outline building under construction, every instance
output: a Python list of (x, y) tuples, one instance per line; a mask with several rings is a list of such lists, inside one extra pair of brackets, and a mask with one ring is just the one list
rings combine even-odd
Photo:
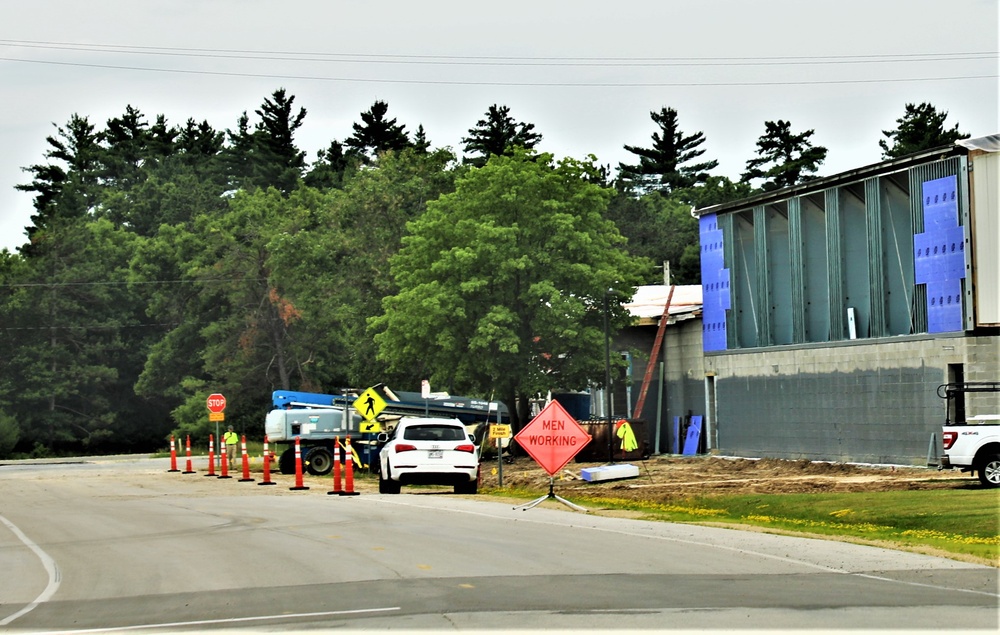
[(1000, 376), (1000, 134), (903, 157), (695, 212), (700, 222), (703, 311), (700, 327), (704, 357), (699, 377), (677, 381), (674, 391), (702, 383), (707, 447), (728, 455), (921, 465), (938, 457), (945, 405), (935, 392), (939, 384), (968, 381), (996, 381)]

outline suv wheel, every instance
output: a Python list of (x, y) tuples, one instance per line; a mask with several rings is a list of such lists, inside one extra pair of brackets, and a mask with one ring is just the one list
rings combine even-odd
[(399, 483), (388, 478), (380, 472), (379, 475), (379, 494), (399, 494), (401, 489)]

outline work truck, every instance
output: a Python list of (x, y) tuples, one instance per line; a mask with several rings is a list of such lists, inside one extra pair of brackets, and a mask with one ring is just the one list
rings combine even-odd
[(984, 487), (1000, 487), (1000, 382), (958, 382), (940, 385), (937, 390), (938, 396), (946, 400), (946, 418), (942, 432), (943, 453), (940, 459), (940, 469), (959, 469), (963, 472), (975, 472)]
[(402, 416), (417, 416), (454, 418), (462, 422), (480, 443), (488, 423), (509, 423), (509, 413), (504, 403), (453, 395), (440, 392), (428, 393), (395, 391), (380, 383), (367, 390), (374, 390), (386, 404), (376, 418), (376, 430), (358, 411), (354, 404), (366, 390), (346, 389), (339, 393), (319, 393), (279, 390), (272, 392), (272, 409), (265, 417), (265, 433), (270, 443), (287, 447), (278, 454), (278, 467), (282, 474), (295, 474), (294, 442), (299, 440), (303, 469), (313, 475), (327, 475), (333, 467), (337, 438), (342, 450), (348, 435), (351, 439), (354, 460), (358, 466), (377, 464), (376, 435), (378, 431), (392, 427)]

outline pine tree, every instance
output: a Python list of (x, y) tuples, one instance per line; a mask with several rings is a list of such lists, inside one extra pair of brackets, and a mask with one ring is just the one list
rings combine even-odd
[(306, 115), (306, 108), (300, 108), (296, 114), (293, 110), (294, 96), (286, 96), (284, 89), (278, 89), (255, 112), (261, 119), (255, 128), (254, 139), (259, 150), (258, 169), (263, 178), (262, 186), (273, 186), (286, 194), (293, 190), (305, 167), (305, 153), (296, 147), (294, 141), (294, 134), (301, 126)]
[(933, 105), (925, 102), (918, 105), (906, 103), (904, 116), (896, 120), (898, 125), (896, 129), (882, 132), (886, 139), (879, 140), (879, 145), (883, 152), (883, 159), (896, 158), (924, 150), (951, 144), (958, 140), (968, 138), (969, 134), (960, 132), (957, 123), (950, 129), (945, 128), (944, 123), (948, 115), (947, 111), (937, 111)]
[(388, 107), (386, 102), (376, 100), (369, 110), (360, 114), (362, 123), (353, 123), (354, 134), (346, 140), (345, 144), (353, 154), (360, 156), (367, 162), (388, 150), (398, 151), (410, 146), (410, 142), (404, 126), (397, 124), (396, 119), (386, 119)]
[(635, 165), (619, 164), (619, 177), (641, 191), (658, 189), (665, 194), (675, 189), (690, 187), (706, 181), (709, 176), (708, 172), (719, 165), (715, 160), (691, 164), (690, 162), (703, 155), (706, 150), (698, 148), (706, 141), (703, 132), (685, 136), (679, 129), (677, 112), (671, 108), (664, 107), (659, 112), (650, 111), (651, 118), (661, 130), (652, 134), (653, 146), (649, 148), (625, 145), (625, 149), (639, 157), (639, 163)]
[(541, 141), (542, 135), (534, 131), (534, 124), (515, 121), (510, 115), (509, 107), (493, 104), (487, 111), (486, 118), (478, 121), (475, 127), (469, 130), (469, 136), (462, 138), (465, 153), (469, 156), (464, 161), (477, 167), (483, 167), (491, 156), (511, 156), (515, 147), (520, 147), (531, 150)]
[(740, 181), (747, 183), (754, 179), (764, 179), (762, 190), (772, 190), (797, 184), (814, 178), (819, 166), (825, 159), (828, 151), (825, 147), (812, 145), (809, 140), (815, 130), (809, 130), (799, 134), (792, 134), (789, 121), (779, 120), (775, 122), (765, 120), (765, 133), (757, 141), (757, 157), (747, 161), (746, 170)]

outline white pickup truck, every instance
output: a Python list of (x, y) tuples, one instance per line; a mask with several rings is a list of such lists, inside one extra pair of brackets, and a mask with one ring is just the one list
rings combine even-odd
[(940, 463), (940, 470), (957, 468), (964, 472), (976, 472), (984, 487), (1000, 487), (1000, 382), (964, 382), (944, 384), (938, 387), (938, 396), (947, 400), (947, 412), (942, 434), (943, 453)]

